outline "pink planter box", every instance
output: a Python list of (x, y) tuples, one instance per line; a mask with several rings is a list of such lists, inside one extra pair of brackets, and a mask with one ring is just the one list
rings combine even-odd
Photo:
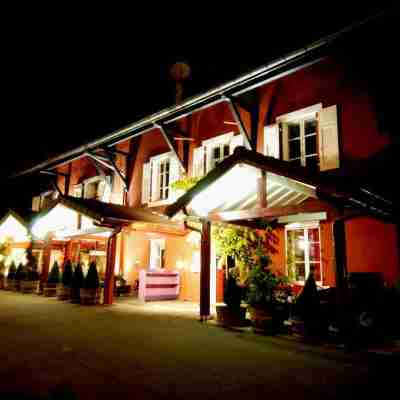
[(139, 276), (139, 299), (144, 301), (161, 300), (173, 300), (178, 298), (179, 294), (179, 272), (159, 270), (151, 271), (141, 270)]

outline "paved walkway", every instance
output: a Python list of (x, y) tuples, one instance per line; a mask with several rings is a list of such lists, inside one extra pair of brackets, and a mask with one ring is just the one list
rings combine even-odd
[(308, 399), (347, 398), (364, 398), (366, 393), (383, 395), (385, 390), (390, 390), (398, 374), (398, 366), (353, 364), (321, 357), (317, 355), (281, 346), (271, 338), (228, 331), (209, 324), (202, 324), (194, 319), (159, 312), (148, 313), (127, 304), (109, 306), (84, 307), (37, 296), (0, 291), (0, 399), (137, 399), (242, 399), (246, 398), (261, 399), (304, 398)]

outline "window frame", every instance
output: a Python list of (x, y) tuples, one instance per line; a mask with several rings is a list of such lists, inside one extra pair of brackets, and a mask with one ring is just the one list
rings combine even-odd
[[(107, 185), (106, 178), (106, 176), (97, 175), (97, 176), (92, 177), (87, 179), (82, 182), (82, 191), (81, 198), (88, 199), (92, 199), (100, 201), (103, 201), (97, 197), (98, 195), (98, 189), (100, 182), (104, 182), (105, 187)], [(91, 197), (90, 198), (86, 197), (87, 193), (87, 186), (95, 183), (97, 183), (96, 196), (95, 198)]]
[(311, 242), (314, 243), (319, 243), (319, 251), (320, 279), (315, 282), (319, 285), (323, 285), (323, 271), (322, 250), (321, 229), (319, 221), (312, 221), (314, 222), (293, 223), (285, 225), (285, 272), (288, 277), (288, 256), (287, 258), (288, 250), (288, 231), (299, 230), (303, 229), (303, 233), (307, 230), (307, 235), (305, 235), (305, 248), (308, 251), (304, 251), (305, 267), (305, 277), (304, 281), (294, 280), (293, 283), (297, 285), (304, 285), (310, 272), (310, 268), (311, 264), (319, 264), (316, 262), (310, 262), (309, 248), (308, 243), (309, 243), (308, 236), (308, 230), (313, 229), (318, 229), (319, 242)]
[[(205, 169), (205, 174), (209, 173), (219, 163), (225, 158), (231, 155), (231, 144), (232, 140), (235, 135), (235, 132), (227, 132), (229, 133), (222, 134), (206, 140), (202, 141), (202, 146), (204, 149), (204, 153), (206, 158)], [(217, 147), (219, 147), (223, 155), (223, 150), (224, 146), (229, 146), (229, 154), (226, 156), (221, 158), (218, 163), (213, 162), (214, 158), (213, 157), (213, 150)]]
[[(281, 130), (282, 125), (287, 125), (291, 123), (298, 122), (300, 126), (300, 134), (299, 139), (290, 139), (288, 133), (285, 135), (281, 131), (282, 149), (282, 159), (289, 162), (300, 159), (300, 165), (306, 168), (306, 159), (310, 157), (317, 156), (317, 162), (318, 170), (320, 170), (320, 147), (319, 149), (320, 133), (318, 115), (322, 110), (322, 102), (290, 113), (281, 115), (276, 118), (276, 122)], [(316, 139), (316, 153), (310, 154), (306, 154), (306, 137), (311, 136), (305, 134), (305, 122), (314, 117), (316, 121), (316, 129), (315, 133)], [(300, 156), (292, 159), (289, 158), (289, 141), (300, 140)]]
[[(149, 270), (152, 271), (159, 269), (165, 269), (164, 260), (165, 262), (164, 258), (166, 247), (166, 239), (164, 238), (150, 238), (149, 241), (150, 248), (149, 255)], [(159, 251), (157, 255), (154, 255), (154, 250), (156, 245)], [(158, 265), (154, 265), (153, 262), (155, 259), (160, 261)]]

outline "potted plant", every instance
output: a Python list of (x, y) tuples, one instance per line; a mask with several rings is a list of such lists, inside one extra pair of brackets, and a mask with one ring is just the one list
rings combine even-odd
[(270, 258), (265, 255), (260, 258), (260, 262), (249, 271), (247, 291), (247, 299), (248, 309), (253, 326), (256, 331), (260, 331), (273, 333), (277, 331), (281, 326), (283, 319), (279, 318), (279, 305), (274, 293), (278, 287), (286, 282), (286, 279), (275, 274), (270, 270)]
[(59, 267), (57, 261), (55, 261), (50, 272), (48, 276), (48, 279), (43, 289), (43, 295), (46, 297), (55, 297), (57, 294), (57, 288), (59, 284), (60, 280), (60, 272)]
[(62, 284), (58, 286), (57, 291), (57, 296), (59, 300), (69, 300), (71, 297), (71, 288), (73, 275), (72, 264), (70, 260), (67, 260), (64, 265), (62, 274), (61, 281)]
[(5, 278), (6, 280), (5, 274), (5, 270), (6, 268), (3, 260), (1, 260), (0, 263), (0, 289), (4, 289), (5, 287)]
[(95, 262), (91, 262), (85, 279), (84, 286), (80, 290), (80, 304), (85, 305), (93, 305), (98, 303), (100, 298), (99, 287), (100, 287), (100, 283), (98, 274), (96, 264)]
[(241, 326), (245, 325), (245, 321), (246, 308), (241, 306), (241, 303), (243, 295), (243, 289), (238, 282), (238, 273), (237, 268), (230, 268), (228, 271), (228, 276), (225, 281), (224, 290), (224, 304), (218, 305), (216, 307), (217, 317), (217, 321), (220, 325), (227, 326)]
[(21, 281), (25, 280), (25, 279), (27, 275), (27, 271), (25, 267), (22, 263), (19, 263), (19, 264), (15, 274), (15, 279), (16, 285), (15, 283), (14, 289), (15, 291), (19, 291), (21, 286)]
[(84, 277), (81, 264), (79, 263), (78, 263), (75, 268), (73, 273), (71, 285), (71, 302), (79, 304), (80, 302), (80, 290), (84, 285)]
[(8, 290), (16, 291), (17, 290), (15, 287), (17, 284), (15, 278), (16, 273), (17, 269), (14, 261), (12, 261), (9, 267), (8, 272), (6, 286)]
[(28, 248), (26, 252), (27, 263), (25, 267), (26, 270), (25, 279), (20, 281), (20, 289), (22, 293), (32, 293), (37, 290), (39, 280), (39, 276), (37, 268), (36, 258), (33, 256), (31, 248)]

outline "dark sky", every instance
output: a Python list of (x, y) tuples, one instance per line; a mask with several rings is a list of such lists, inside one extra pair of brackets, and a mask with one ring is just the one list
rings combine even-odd
[(350, 7), (348, 2), (329, 3), (330, 10), (320, 2), (315, 4), (304, 2), (297, 9), (290, 1), (272, 9), (268, 2), (249, 4), (239, 10), (233, 1), (224, 9), (218, 11), (213, 3), (185, 3), (175, 10), (161, 10), (155, 1), (148, 9), (114, 10), (95, 7), (70, 9), (45, 7), (22, 8), (3, 13), (1, 94), (2, 98), (2, 154), (0, 162), (2, 208), (24, 205), (37, 184), (47, 185), (45, 181), (32, 177), (5, 185), (5, 178), (12, 173), (110, 132), (173, 103), (173, 84), (169, 76), (169, 66), (178, 60), (186, 60), (193, 70), (187, 89), (190, 94), (196, 94), (267, 62), (276, 57), (344, 27), (353, 21), (377, 12), (388, 5), (382, 1)]

